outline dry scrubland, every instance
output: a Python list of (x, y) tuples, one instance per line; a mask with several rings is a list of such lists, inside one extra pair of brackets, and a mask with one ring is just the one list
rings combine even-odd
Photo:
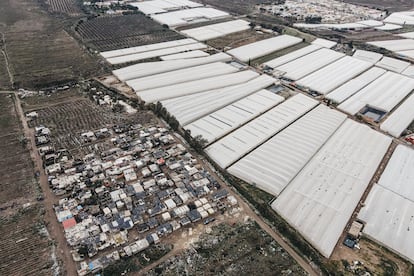
[(0, 182), (0, 233), (1, 237), (0, 244), (0, 275), (51, 275), (51, 268), (53, 264), (47, 233), (43, 224), (42, 206), (35, 198), (39, 194), (32, 164), (29, 153), (21, 139), (23, 133), (21, 125), (14, 106), (14, 101), (12, 97), (6, 94), (0, 94), (0, 108), (3, 112), (0, 116), (0, 154), (3, 158), (0, 162), (0, 174), (3, 178)]
[(240, 275), (307, 275), (302, 269), (281, 247), (254, 222), (236, 224), (231, 226), (225, 223), (222, 223), (212, 228), (210, 233), (203, 234), (195, 245), (190, 249), (179, 255), (171, 258), (148, 273), (150, 276), (161, 275)]
[(118, 16), (102, 16), (80, 23), (76, 28), (77, 32), (84, 43), (100, 51), (104, 51), (130, 47), (143, 45), (167, 41), (183, 38), (182, 36), (168, 29), (161, 26), (142, 14), (130, 14), (132, 15)]
[[(14, 76), (15, 87), (43, 87), (66, 82), (85, 77), (90, 77), (99, 73), (102, 67), (79, 45), (77, 41), (68, 34), (64, 29), (64, 25), (66, 21), (53, 18), (47, 11), (43, 10), (39, 3), (35, 1), (23, 0), (6, 0), (2, 2), (2, 9), (0, 9), (0, 32), (3, 33), (10, 65), (10, 70)], [(2, 74), (0, 68), (0, 81)]]

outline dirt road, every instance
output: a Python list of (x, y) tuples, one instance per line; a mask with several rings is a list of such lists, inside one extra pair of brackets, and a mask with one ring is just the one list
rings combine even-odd
[[(319, 275), (307, 260), (297, 253), (285, 239), (277, 232), (270, 227), (239, 195), (238, 193), (233, 190), (234, 188), (217, 176), (216, 172), (212, 169), (212, 165), (207, 162), (204, 158), (200, 159), (198, 154), (197, 154), (192, 150), (189, 151), (195, 156), (197, 156), (198, 161), (203, 164), (206, 169), (223, 185), (226, 186), (229, 193), (235, 197), (238, 201), (239, 205), (243, 210), (244, 214), (248, 216), (253, 220), (265, 231), (290, 255), (294, 258), (299, 265), (310, 275), (315, 276)], [(188, 148), (188, 144), (182, 137), (177, 135), (176, 138)]]
[(239, 205), (249, 217), (253, 220), (266, 232), (299, 264), (309, 275), (315, 276), (319, 275), (310, 264), (310, 263), (296, 252), (285, 240), (282, 236), (271, 228), (238, 194), (233, 189), (233, 187), (228, 186), (227, 183), (223, 182), (228, 188), (229, 193), (235, 197), (238, 201)]
[(42, 167), (42, 160), (36, 148), (33, 128), (29, 128), (22, 108), (20, 100), (16, 92), (0, 92), (1, 93), (13, 93), (15, 96), (15, 105), (16, 111), (22, 123), (24, 135), (28, 140), (27, 146), (30, 152), (30, 155), (34, 163), (34, 170), (40, 173), (39, 181), (43, 192), (44, 198), (43, 203), (45, 207), (45, 220), (47, 224), (47, 228), (51, 237), (56, 243), (56, 252), (59, 259), (63, 261), (64, 270), (62, 274), (77, 276), (76, 265), (72, 258), (69, 247), (66, 242), (62, 227), (57, 220), (53, 210), (53, 205), (58, 201), (56, 197), (49, 188), (47, 177)]
[(4, 33), (0, 32), (0, 33), (2, 37), (2, 48), (0, 49), (4, 58), (6, 67), (8, 74), (10, 82), (12, 88), (14, 88), (14, 81), (13, 74), (11, 73), (9, 60), (7, 52), (6, 43), (6, 41)]

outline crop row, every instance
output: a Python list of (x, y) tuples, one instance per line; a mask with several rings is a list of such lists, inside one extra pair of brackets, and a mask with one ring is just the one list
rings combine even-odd
[(66, 14), (75, 16), (81, 14), (81, 13), (80, 9), (76, 3), (76, 0), (47, 0), (47, 4), (50, 6), (50, 10), (53, 12), (67, 13)]

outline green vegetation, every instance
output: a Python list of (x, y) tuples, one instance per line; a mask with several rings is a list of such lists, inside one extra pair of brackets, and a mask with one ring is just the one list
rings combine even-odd
[(135, 272), (139, 271), (139, 268), (134, 261), (133, 258), (129, 258), (125, 259), (122, 259), (114, 263), (107, 267), (102, 271), (102, 275), (104, 276), (121, 275), (125, 275), (125, 273), (131, 272)]

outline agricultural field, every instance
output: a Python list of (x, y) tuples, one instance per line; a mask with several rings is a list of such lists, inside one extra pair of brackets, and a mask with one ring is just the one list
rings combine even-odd
[(75, 87), (68, 90), (40, 96), (35, 96), (27, 97), (22, 100), (22, 105), (25, 113), (35, 111), (38, 113), (38, 117), (29, 122), (29, 127), (33, 127), (43, 125), (47, 127), (51, 130), (51, 142), (56, 149), (67, 149), (72, 156), (81, 156), (97, 150), (95, 149), (103, 150), (111, 146), (104, 143), (98, 143), (91, 145), (85, 145), (81, 146), (80, 138), (82, 133), (92, 130), (98, 130), (105, 127), (109, 128), (117, 124), (121, 124), (125, 123), (138, 121), (142, 123), (149, 122), (154, 119), (153, 115), (147, 112), (139, 112), (130, 115), (126, 113), (115, 113), (110, 106), (106, 105), (100, 106), (81, 88)]
[(257, 66), (276, 58), (280, 57), (289, 53), (295, 51), (304, 47), (308, 46), (309, 44), (303, 42), (295, 45), (281, 50), (262, 57), (254, 60), (251, 63), (252, 65)]
[(77, 41), (66, 32), (64, 24), (55, 19), (40, 7), (38, 2), (26, 0), (5, 1), (0, 12), (0, 29), (4, 34), (5, 42), (11, 70), (14, 77), (15, 87), (34, 88), (51, 86), (99, 74), (103, 70), (103, 66), (99, 66), (97, 61), (80, 46)]
[(182, 38), (182, 36), (164, 27), (148, 18), (142, 14), (129, 14), (131, 15), (105, 16), (100, 16), (80, 23), (76, 28), (77, 32), (85, 44), (100, 51), (104, 51), (130, 47), (173, 40)]
[(46, 0), (46, 2), (45, 2), (48, 6), (48, 10), (53, 13), (57, 13), (64, 14), (71, 16), (78, 16), (82, 15), (82, 12), (79, 6), (79, 4), (77, 0)]
[(20, 209), (18, 213), (10, 217), (4, 217), (0, 216), (0, 233), (1, 237), (0, 244), (1, 248), (0, 255), (1, 260), (0, 269), (0, 275), (52, 275), (55, 263), (52, 257), (52, 253), (49, 244), (49, 239), (47, 230), (41, 222), (42, 220), (41, 209), (37, 206)]
[(207, 41), (206, 43), (211, 46), (217, 49), (224, 49), (228, 47), (233, 48), (239, 47), (248, 44), (258, 41), (273, 37), (274, 35), (273, 34), (263, 33), (259, 33), (253, 30), (249, 30), (245, 31), (239, 32), (222, 37), (217, 38)]
[(0, 208), (4, 210), (13, 205), (26, 203), (34, 198), (34, 191), (35, 183), (33, 167), (28, 151), (23, 141), (23, 134), (20, 122), (15, 110), (14, 104), (14, 100), (9, 94), (0, 94), (0, 108), (2, 112), (0, 116), (0, 154), (2, 158), (0, 161), (0, 175), (3, 177), (0, 185)]
[(0, 174), (2, 178), (0, 185), (0, 234), (2, 238), (0, 242), (1, 249), (0, 254), (1, 261), (0, 266), (0, 275), (52, 275), (51, 268), (53, 264), (48, 238), (42, 220), (42, 204), (36, 201), (36, 197), (39, 193), (32, 162), (28, 150), (22, 140), (23, 134), (22, 127), (16, 112), (13, 97), (8, 94), (0, 94), (0, 108), (3, 112), (0, 116), (0, 154), (2, 158), (0, 162)]
[(231, 225), (223, 223), (213, 227), (207, 233), (203, 234), (193, 246), (193, 250), (187, 250), (177, 256), (173, 257), (156, 267), (147, 274), (151, 276), (160, 275), (239, 275), (307, 275), (300, 266), (269, 236), (254, 222), (248, 221), (249, 222)]
[(0, 55), (0, 89), (5, 89), (9, 88), (10, 84), (10, 82), (6, 66), (4, 59), (2, 55)]

